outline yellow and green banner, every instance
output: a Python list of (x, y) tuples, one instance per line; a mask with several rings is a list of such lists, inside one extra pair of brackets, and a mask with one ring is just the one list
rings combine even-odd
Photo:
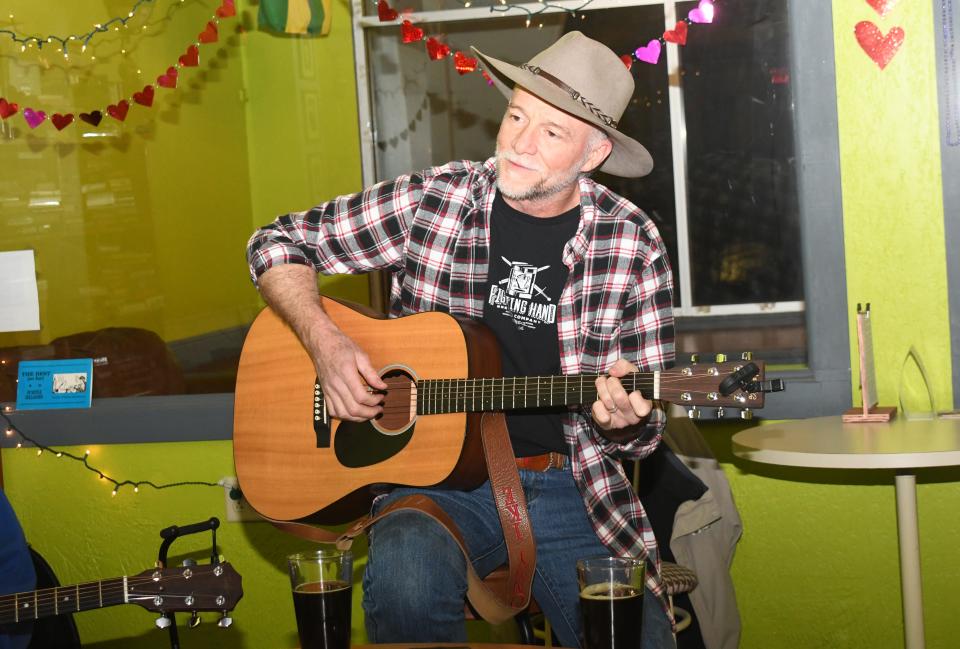
[(260, 0), (259, 17), (259, 26), (280, 32), (295, 34), (326, 35), (329, 31), (331, 19), (330, 0)]

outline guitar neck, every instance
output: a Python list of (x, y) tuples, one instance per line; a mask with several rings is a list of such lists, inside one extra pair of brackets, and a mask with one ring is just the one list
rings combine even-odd
[[(579, 374), (554, 376), (420, 380), (416, 382), (417, 414), (437, 414), (457, 412), (480, 412), (577, 405), (591, 403), (597, 399), (596, 381), (602, 374)], [(635, 372), (620, 379), (628, 393), (639, 390), (647, 400), (659, 398), (659, 372)]]
[(0, 596), (0, 625), (64, 614), (123, 604), (127, 602), (127, 577), (120, 577), (97, 581)]

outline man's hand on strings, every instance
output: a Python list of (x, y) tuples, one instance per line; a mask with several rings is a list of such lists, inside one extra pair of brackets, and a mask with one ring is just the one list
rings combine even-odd
[[(645, 420), (652, 410), (653, 405), (651, 401), (644, 398), (640, 391), (627, 392), (621, 383), (620, 378), (638, 370), (636, 366), (624, 359), (620, 359), (608, 370), (608, 376), (601, 376), (596, 381), (598, 396), (592, 407), (592, 416), (598, 427), (603, 431), (617, 431), (635, 426)], [(623, 441), (618, 438), (613, 441)], [(612, 438), (621, 436), (615, 435)]]

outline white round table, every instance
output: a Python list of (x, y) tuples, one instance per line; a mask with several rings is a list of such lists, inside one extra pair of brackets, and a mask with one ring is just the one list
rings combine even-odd
[(915, 469), (927, 467), (960, 466), (960, 419), (908, 420), (898, 417), (888, 423), (842, 423), (840, 416), (831, 416), (753, 427), (734, 435), (732, 439), (733, 453), (740, 458), (773, 465), (820, 468), (859, 469), (896, 469), (895, 485), (896, 493), (905, 642), (906, 649), (920, 649), (925, 646), (919, 548)]

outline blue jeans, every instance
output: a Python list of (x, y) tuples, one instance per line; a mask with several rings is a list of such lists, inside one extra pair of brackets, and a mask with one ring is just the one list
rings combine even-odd
[[(374, 643), (431, 642), (466, 642), (464, 606), (467, 583), (463, 554), (444, 528), (428, 517), (415, 512), (394, 513), (374, 525), (370, 533), (370, 550), (363, 582), (363, 601), (368, 637)], [(563, 470), (552, 469), (545, 472), (519, 471), (538, 551), (532, 592), (563, 647), (581, 647), (578, 588), (575, 565), (578, 558), (610, 554), (597, 538), (569, 467)], [(377, 510), (396, 498), (415, 493), (427, 493), (454, 520), (463, 533), (475, 569), (481, 578), (506, 562), (506, 548), (490, 484), (485, 483), (473, 491), (398, 488), (376, 503)], [(667, 617), (654, 595), (645, 591), (641, 649), (663, 649), (676, 647)]]

